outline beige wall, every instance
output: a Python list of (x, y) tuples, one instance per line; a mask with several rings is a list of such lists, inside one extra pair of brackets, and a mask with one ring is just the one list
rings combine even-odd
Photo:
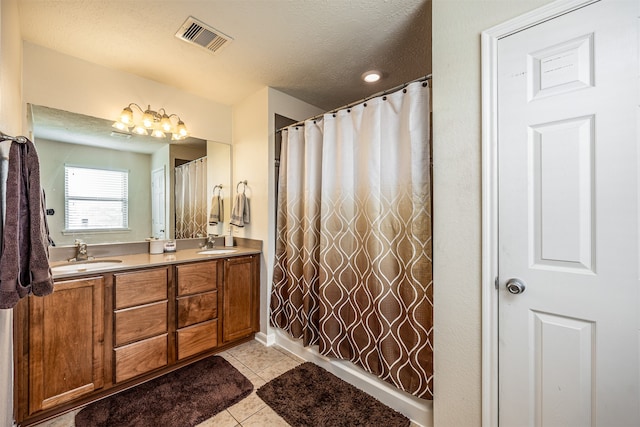
[(222, 235), (228, 233), (228, 226), (230, 219), (231, 206), (233, 199), (231, 198), (233, 190), (231, 182), (231, 163), (232, 159), (231, 154), (231, 145), (211, 141), (207, 141), (207, 162), (208, 166), (207, 171), (207, 212), (211, 211), (211, 200), (214, 194), (213, 190), (216, 185), (222, 185), (222, 193), (216, 190), (215, 194), (218, 195), (222, 194), (223, 202), (223, 221), (215, 225), (208, 225), (208, 234)]
[(470, 1), (434, 0), (432, 14), (433, 30), (433, 90), (434, 224), (435, 380), (434, 425), (438, 427), (454, 427), (479, 426), (481, 422), (481, 98), (480, 35), (482, 31), (545, 4), (549, 0), (507, 1)]
[(183, 119), (193, 136), (202, 139), (231, 143), (231, 107), (217, 103), (166, 85), (123, 72), (96, 65), (40, 46), (24, 42), (24, 105), (30, 103), (107, 119), (115, 118), (128, 103), (135, 102), (143, 108), (150, 104), (152, 108), (165, 108), (170, 113), (176, 113)]
[(11, 135), (21, 134), (23, 118), (21, 106), (22, 94), (22, 45), (20, 33), (17, 0), (2, 0), (0, 14), (0, 130)]
[[(232, 202), (236, 192), (236, 188), (239, 181), (247, 180), (246, 194), (250, 201), (250, 223), (243, 228), (232, 227), (234, 236), (262, 240), (264, 251), (267, 246), (266, 242), (268, 235), (268, 225), (269, 139), (268, 116), (268, 88), (265, 87), (233, 107), (232, 189), (233, 193)], [(266, 311), (265, 307), (266, 291), (266, 272), (268, 267), (265, 263), (265, 252), (263, 252), (260, 268), (260, 329), (262, 333), (266, 333)]]

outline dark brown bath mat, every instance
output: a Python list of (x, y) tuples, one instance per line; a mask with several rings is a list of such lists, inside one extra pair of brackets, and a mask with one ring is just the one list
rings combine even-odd
[(383, 404), (376, 399), (314, 364), (307, 362), (272, 380), (257, 390), (257, 395), (285, 420), (294, 427), (311, 426), (315, 427), (320, 426), (335, 427), (368, 426), (403, 427), (411, 425), (409, 419)]
[(241, 400), (252, 392), (253, 384), (224, 359), (218, 356), (213, 356), (155, 379), (89, 405), (75, 416), (76, 427), (155, 426), (171, 427), (194, 426)]

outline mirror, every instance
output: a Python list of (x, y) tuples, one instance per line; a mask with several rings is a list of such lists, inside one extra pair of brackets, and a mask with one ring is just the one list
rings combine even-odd
[[(46, 195), (47, 221), (51, 237), (57, 246), (73, 245), (75, 239), (81, 239), (89, 244), (138, 242), (150, 237), (175, 239), (175, 166), (206, 157), (206, 216), (208, 217), (215, 185), (223, 185), (224, 217), (227, 224), (230, 217), (231, 193), (231, 147), (227, 144), (190, 137), (185, 140), (173, 141), (121, 132), (112, 127), (113, 120), (93, 117), (43, 106), (28, 104), (27, 109), (33, 139), (40, 161), (41, 183)], [(65, 230), (65, 166), (71, 166), (107, 170), (128, 171), (128, 226), (125, 230), (91, 231)], [(206, 233), (223, 234), (225, 223), (221, 222), (216, 225), (206, 225)]]

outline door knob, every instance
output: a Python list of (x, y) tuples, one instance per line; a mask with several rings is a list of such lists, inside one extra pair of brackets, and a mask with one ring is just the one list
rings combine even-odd
[(525, 291), (526, 287), (524, 282), (518, 279), (512, 278), (507, 281), (506, 286), (507, 289), (510, 293), (515, 295), (523, 293)]

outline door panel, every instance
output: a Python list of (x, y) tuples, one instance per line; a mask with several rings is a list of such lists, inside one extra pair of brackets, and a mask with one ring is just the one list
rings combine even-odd
[[(638, 107), (638, 1), (601, 1), (498, 40), (498, 57), (499, 293), (499, 419), (502, 426), (640, 426), (638, 351)], [(527, 286), (522, 293), (512, 294), (505, 286), (511, 278), (518, 278)]]
[(594, 115), (531, 126), (529, 135), (530, 155), (529, 175), (532, 180), (529, 217), (533, 219), (529, 239), (535, 247), (531, 250), (533, 268), (550, 269), (565, 269), (592, 272), (593, 262), (593, 213), (593, 181)]
[(595, 387), (593, 374), (596, 368), (595, 361), (595, 323), (552, 314), (531, 311), (530, 313), (533, 326), (533, 347), (532, 351), (534, 360), (533, 373), (535, 379), (533, 387), (538, 394), (535, 398), (539, 426), (591, 426), (593, 402)]

